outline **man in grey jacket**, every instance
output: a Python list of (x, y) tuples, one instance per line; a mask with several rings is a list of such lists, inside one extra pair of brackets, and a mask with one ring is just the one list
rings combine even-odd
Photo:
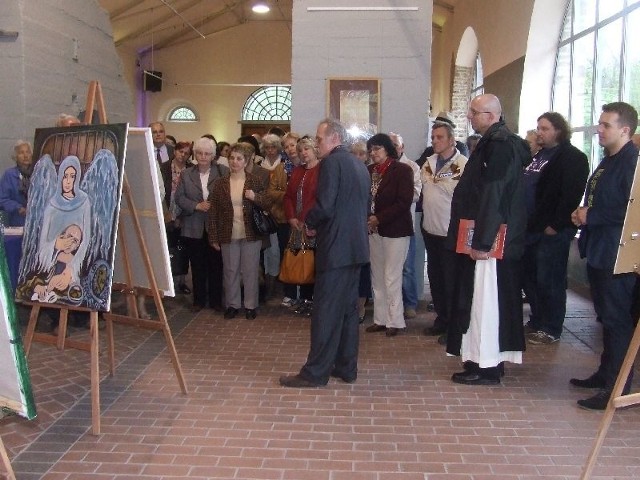
[(367, 217), (370, 195), (370, 176), (364, 164), (351, 154), (344, 145), (347, 135), (344, 125), (334, 120), (326, 119), (318, 125), (316, 139), (321, 160), (317, 192), (316, 203), (306, 216), (305, 225), (309, 236), (317, 235), (315, 263), (316, 275), (313, 312), (311, 323), (311, 345), (306, 363), (297, 375), (280, 377), (280, 384), (286, 387), (299, 388), (319, 387), (327, 384), (331, 375), (349, 383), (356, 381), (359, 333), (357, 308), (359, 275), (361, 266), (369, 261), (369, 247), (367, 229)]

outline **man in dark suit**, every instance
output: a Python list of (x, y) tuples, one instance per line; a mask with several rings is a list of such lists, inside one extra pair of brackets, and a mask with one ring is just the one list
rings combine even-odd
[(358, 283), (361, 266), (370, 260), (367, 227), (367, 217), (370, 195), (370, 177), (364, 164), (351, 154), (344, 145), (347, 135), (344, 125), (334, 120), (326, 119), (318, 125), (316, 139), (321, 160), (316, 203), (306, 216), (305, 226), (309, 235), (317, 235), (316, 258), (316, 276), (313, 311), (311, 325), (311, 345), (306, 363), (297, 375), (280, 377), (280, 384), (287, 387), (300, 388), (326, 386), (331, 375), (349, 383), (355, 382), (357, 375), (358, 333)]
[(161, 122), (153, 122), (148, 125), (151, 129), (153, 145), (154, 145), (154, 154), (156, 159), (160, 165), (166, 164), (168, 162), (174, 157), (174, 147), (166, 142), (166, 134), (164, 126)]

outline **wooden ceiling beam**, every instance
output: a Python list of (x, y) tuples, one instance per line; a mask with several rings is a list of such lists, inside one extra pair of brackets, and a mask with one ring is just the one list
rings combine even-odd
[[(175, 16), (174, 12), (169, 9), (167, 9), (168, 13), (161, 15), (160, 18), (144, 24), (135, 30), (115, 41), (116, 48), (128, 40), (136, 38), (145, 33), (148, 33), (154, 26), (163, 24)], [(192, 0), (182, 6), (183, 11), (187, 10), (201, 3), (201, 0)], [(163, 5), (159, 5), (158, 8), (168, 8)], [(186, 28), (190, 30), (190, 27)]]

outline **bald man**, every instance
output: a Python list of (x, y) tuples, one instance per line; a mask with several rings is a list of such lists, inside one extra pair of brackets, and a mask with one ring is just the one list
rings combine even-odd
[[(450, 221), (445, 247), (454, 269), (454, 283), (449, 306), (450, 316), (447, 341), (447, 353), (461, 356), (464, 363), (464, 371), (452, 375), (452, 382), (471, 385), (497, 385), (504, 372), (503, 362), (521, 363), (525, 345), (520, 285), (521, 281), (520, 261), (524, 251), (527, 218), (524, 192), (523, 169), (532, 160), (528, 144), (518, 136), (510, 132), (501, 118), (502, 110), (499, 99), (490, 93), (474, 97), (466, 115), (474, 130), (482, 136), (468, 162), (453, 194)], [(475, 226), (469, 254), (455, 253), (460, 219), (475, 220)], [(498, 260), (489, 255), (501, 224), (507, 224), (503, 258)]]

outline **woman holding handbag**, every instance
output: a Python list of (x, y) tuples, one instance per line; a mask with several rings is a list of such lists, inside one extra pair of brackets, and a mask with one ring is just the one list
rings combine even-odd
[[(291, 234), (288, 248), (298, 249), (303, 247), (298, 242), (305, 243), (307, 248), (313, 248), (315, 244), (315, 238), (307, 238), (304, 232), (304, 223), (307, 212), (314, 206), (315, 202), (320, 161), (317, 155), (317, 147), (314, 139), (309, 136), (305, 136), (298, 140), (296, 148), (301, 161), (300, 165), (294, 168), (284, 196), (284, 209), (287, 220), (291, 228)], [(314, 283), (300, 285), (300, 294), (301, 302), (294, 312), (311, 316)]]
[[(262, 238), (253, 230), (252, 213), (252, 206), (246, 197), (246, 191), (262, 191), (262, 184), (257, 177), (245, 171), (249, 160), (253, 154), (253, 147), (245, 143), (237, 143), (231, 146), (228, 159), (229, 163), (230, 175), (224, 177), (214, 185), (210, 198), (212, 207), (209, 211), (208, 220), (209, 243), (214, 249), (222, 252), (223, 262), (223, 281), (227, 307), (223, 318), (234, 319), (243, 304), (247, 320), (256, 319), (256, 309), (258, 305), (258, 287), (260, 252)], [(241, 283), (244, 287), (244, 302), (242, 298)]]

